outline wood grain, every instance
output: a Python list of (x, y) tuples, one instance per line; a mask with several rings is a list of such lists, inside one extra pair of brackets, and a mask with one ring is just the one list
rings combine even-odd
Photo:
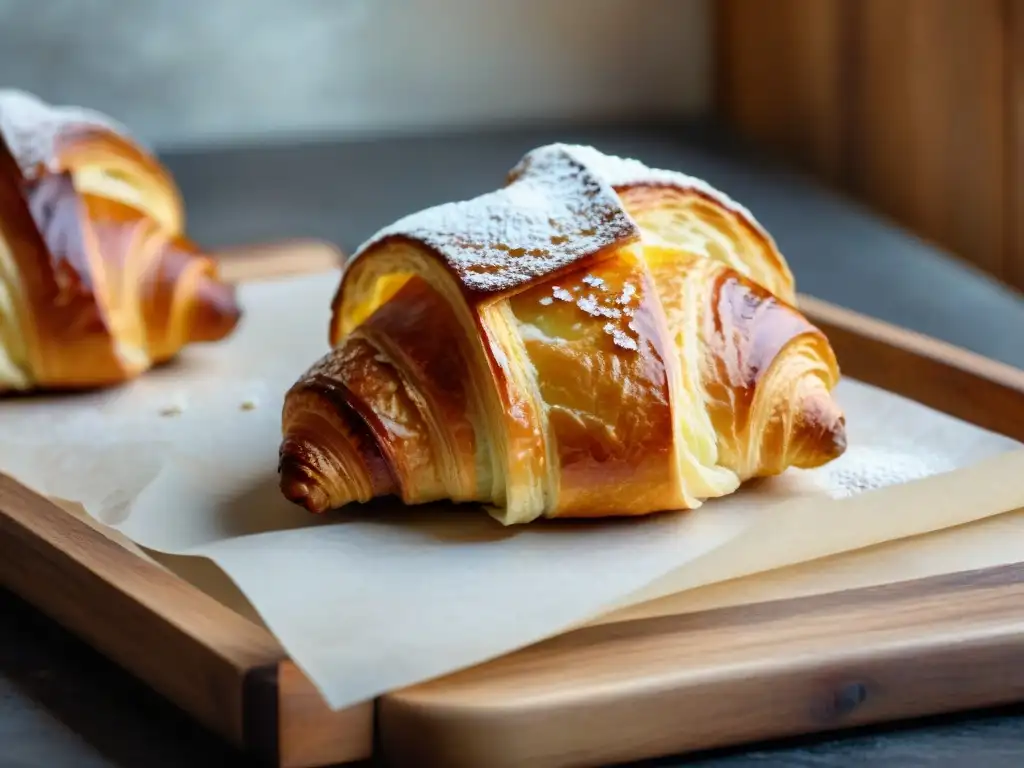
[(1008, 98), (1021, 57), (1019, 35), (1007, 34), (1020, 7), (1020, 0), (790, 0), (762, 4), (751, 0), (726, 0), (718, 6), (719, 105), (721, 115), (743, 135), (796, 161), (932, 242), (992, 274), (1024, 288), (1024, 256), (1016, 244), (1020, 205), (1010, 179), (1014, 166), (1011, 142), (1022, 100), (1015, 94)]
[(1009, 136), (1009, 156), (1007, 186), (1006, 192), (1008, 200), (1007, 233), (1008, 248), (1007, 257), (1007, 280), (1024, 291), (1024, 0), (1007, 0), (1009, 20), (1006, 26), (1009, 71), (1005, 104), (1010, 119)]
[(859, 120), (855, 126), (851, 189), (924, 236), (1000, 277), (1004, 275), (1004, 185), (1006, 116), (1003, 95), (1004, 59), (1003, 38), (1000, 26), (1003, 16), (1002, 0), (906, 0), (897, 4), (882, 0), (865, 0), (857, 4), (860, 50), (855, 54), (859, 69), (856, 90), (850, 95), (859, 103)]
[(374, 707), (370, 704), (360, 705), (337, 711), (331, 710), (306, 676), (289, 660), (278, 665), (279, 733), (279, 768), (310, 768), (365, 759), (373, 753)]
[(583, 629), (523, 650), (486, 665), (383, 697), (378, 708), (380, 738), (389, 764), (417, 766), (551, 767), (608, 764), (726, 745), (1013, 701), (1024, 697), (1024, 566), (1017, 565), (878, 588)]
[(769, 4), (757, 0), (721, 0), (717, 6), (719, 12), (717, 85), (716, 92), (720, 110), (747, 135), (759, 139), (807, 167), (816, 170), (832, 181), (842, 174), (846, 124), (842, 85), (846, 76), (846, 62), (836, 55), (844, 35), (843, 19), (846, 10), (844, 0), (775, 0)]
[(250, 667), (281, 661), (285, 655), (272, 636), (151, 562), (139, 557), (5, 475), (0, 475), (0, 540), (4, 549), (0, 561), (0, 582), (119, 663), (207, 726), (239, 746), (243, 745), (241, 684)]
[(948, 134), (950, 126), (949, 104), (943, 102), (953, 95), (944, 81), (946, 46), (935, 45), (943, 37), (945, 0), (909, 0), (894, 4), (881, 0), (864, 0), (858, 4), (854, 17), (858, 35), (856, 90), (849, 95), (858, 102), (857, 138), (851, 148), (854, 158), (850, 183), (855, 191), (892, 216), (923, 231), (936, 231), (946, 215), (946, 179)]

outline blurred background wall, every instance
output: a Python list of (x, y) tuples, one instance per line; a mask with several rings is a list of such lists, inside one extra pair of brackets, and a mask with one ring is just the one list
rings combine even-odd
[(85, 105), (110, 113), (158, 147), (320, 133), (359, 134), (554, 119), (676, 117), (704, 111), (710, 99), (710, 3), (706, 0), (517, 0), (508, 3), (479, 0), (0, 0), (0, 87), (21, 87), (52, 101)]
[(727, 126), (1006, 282), (1024, 290), (1024, 0), (0, 0), (0, 85), (24, 88), (54, 102), (84, 104), (112, 114), (159, 149), (322, 135), (363, 136), (538, 122), (614, 120), (626, 123), (715, 115)]
[(1024, 290), (1024, 0), (715, 0), (716, 97), (718, 116), (747, 138), (783, 156), (997, 278)]

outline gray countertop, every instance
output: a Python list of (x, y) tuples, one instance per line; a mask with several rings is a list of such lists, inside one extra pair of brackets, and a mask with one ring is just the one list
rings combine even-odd
[[(350, 250), (380, 226), (413, 209), (490, 190), (525, 150), (553, 140), (590, 143), (607, 152), (636, 156), (652, 165), (678, 169), (706, 178), (748, 206), (776, 238), (793, 267), (801, 291), (926, 333), (1024, 368), (1024, 299), (970, 268), (947, 257), (855, 205), (728, 141), (710, 126), (682, 128), (537, 129), (491, 134), (223, 149), (176, 154), (165, 158), (186, 193), (192, 235), (208, 247), (298, 236), (324, 238)], [(0, 590), (0, 768), (35, 766), (89, 768), (186, 766), (194, 768), (248, 764), (157, 696), (11, 594)], [(684, 764), (714, 768), (805, 766), (952, 766), (975, 763), (991, 768), (1024, 765), (1024, 710), (1023, 706), (994, 712), (973, 713), (906, 725), (655, 762), (663, 766)]]

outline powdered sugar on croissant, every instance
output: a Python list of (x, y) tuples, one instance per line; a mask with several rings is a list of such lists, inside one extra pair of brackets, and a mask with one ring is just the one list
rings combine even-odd
[(184, 236), (184, 210), (176, 186), (162, 165), (109, 118), (88, 110), (50, 106), (21, 91), (0, 91), (0, 391), (101, 386), (122, 382), (175, 355), (188, 342), (220, 340), (234, 329), (240, 314), (232, 287), (218, 280), (214, 263)]
[(589, 147), (553, 145), (533, 150), (512, 170), (504, 187), (485, 196), (416, 213), (377, 233), (349, 261), (335, 300), (330, 353), (302, 377), (285, 397), (280, 467), (282, 492), (315, 512), (391, 494), (412, 505), (442, 499), (483, 503), (507, 525), (548, 517), (599, 517), (691, 508), (735, 490), (746, 479), (827, 463), (845, 450), (845, 419), (830, 395), (840, 375), (830, 343), (794, 306), (793, 276), (771, 239), (749, 212), (700, 180), (601, 154)]

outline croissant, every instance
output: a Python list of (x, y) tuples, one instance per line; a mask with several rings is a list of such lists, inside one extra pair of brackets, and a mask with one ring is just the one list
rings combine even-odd
[(0, 391), (79, 388), (111, 385), (136, 377), (156, 364), (172, 358), (186, 343), (219, 340), (233, 331), (240, 317), (233, 288), (218, 279), (215, 263), (185, 236), (183, 205), (174, 182), (159, 162), (104, 115), (79, 109), (51, 107), (20, 91), (0, 91)]
[(444, 499), (482, 504), (505, 525), (544, 518), (625, 516), (698, 507), (704, 500), (729, 494), (751, 478), (822, 465), (844, 453), (845, 418), (831, 395), (840, 373), (828, 339), (796, 310), (793, 275), (770, 237), (746, 210), (703, 182), (576, 146), (550, 145), (527, 153), (497, 192), (416, 213), (383, 230), (358, 249), (346, 266), (333, 306), (329, 353), (310, 368), (285, 395), (279, 469), (283, 496), (315, 513), (392, 494), (411, 505)]

